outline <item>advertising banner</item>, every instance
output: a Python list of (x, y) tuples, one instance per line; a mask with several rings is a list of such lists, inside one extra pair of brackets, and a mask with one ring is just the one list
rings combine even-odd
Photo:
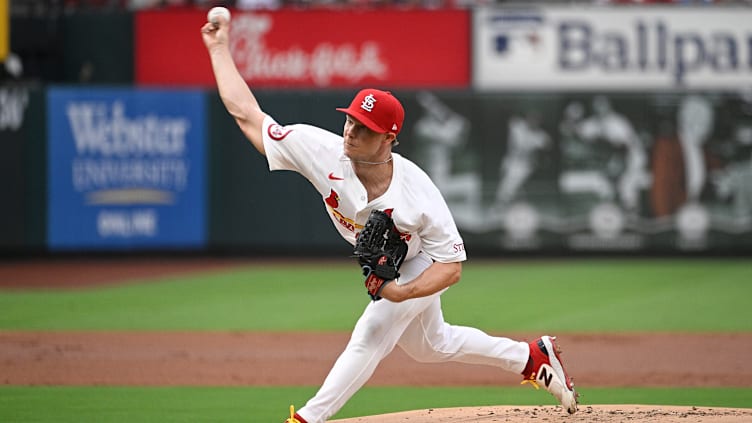
[(509, 89), (520, 90), (573, 90), (732, 89), (752, 85), (752, 34), (749, 23), (752, 19), (752, 9), (744, 7), (585, 7), (532, 6), (523, 8), (479, 8), (474, 12), (473, 86), (481, 90)]
[(741, 94), (697, 93), (596, 93), (501, 94), (476, 96), (422, 91), (404, 104), (412, 117), (406, 121), (400, 147), (428, 173), (444, 195), (470, 252), (527, 252), (548, 251), (629, 253), (656, 252), (752, 252), (752, 96)]
[[(377, 86), (382, 87), (429, 87), (468, 88), (470, 81), (470, 16), (466, 10), (385, 10), (364, 11), (350, 10), (285, 10), (262, 12), (232, 11), (231, 50), (242, 77), (255, 88), (312, 88)], [(200, 11), (139, 11), (135, 20), (136, 82), (143, 84), (215, 86), (209, 59), (201, 38), (200, 29), (205, 22), (205, 13)]]
[(205, 95), (198, 91), (164, 91), (156, 90), (51, 88), (48, 92), (48, 244), (51, 249), (75, 249), (174, 248), (202, 247), (205, 242)]

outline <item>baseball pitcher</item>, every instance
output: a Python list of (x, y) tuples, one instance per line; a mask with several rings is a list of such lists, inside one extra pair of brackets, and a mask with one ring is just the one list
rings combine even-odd
[(305, 177), (321, 195), (322, 203), (338, 233), (352, 245), (356, 266), (352, 276), (359, 279), (371, 299), (353, 330), (350, 341), (333, 366), (319, 390), (296, 414), (291, 406), (288, 423), (322, 423), (335, 414), (370, 378), (380, 361), (397, 345), (419, 362), (442, 362), (453, 361), (491, 366), (521, 374), (525, 383), (543, 387), (556, 397), (570, 414), (577, 410), (577, 396), (570, 378), (566, 374), (553, 337), (544, 336), (530, 343), (492, 336), (474, 328), (451, 325), (444, 321), (441, 306), (441, 295), (460, 279), (466, 253), (462, 239), (442, 195), (426, 174), (412, 162), (392, 150), (403, 127), (404, 110), (399, 100), (390, 92), (370, 88), (359, 91), (347, 107), (336, 109), (344, 113), (344, 127), (341, 135), (307, 124), (282, 125), (265, 113), (236, 68), (229, 49), (229, 20), (220, 16), (217, 23), (206, 23), (202, 28), (202, 36), (211, 61), (220, 96), (227, 110), (256, 150), (266, 157), (270, 170), (292, 170)]

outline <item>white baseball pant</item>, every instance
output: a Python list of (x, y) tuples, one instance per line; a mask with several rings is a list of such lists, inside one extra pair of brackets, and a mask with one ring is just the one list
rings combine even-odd
[[(493, 337), (475, 328), (451, 325), (445, 322), (442, 314), (440, 298), (442, 291), (431, 296), (395, 303), (385, 300), (376, 301), (369, 304), (356, 324), (348, 344), (335, 363), (318, 392), (297, 413), (309, 423), (323, 423), (341, 409), (344, 405), (369, 379), (382, 359), (390, 353), (396, 344), (410, 356), (418, 362), (439, 362), (454, 361), (472, 364), (480, 364), (499, 367), (505, 370), (521, 374), (529, 358), (529, 344), (501, 337)], [(412, 280), (431, 264), (431, 259), (422, 253), (402, 265), (400, 282)]]

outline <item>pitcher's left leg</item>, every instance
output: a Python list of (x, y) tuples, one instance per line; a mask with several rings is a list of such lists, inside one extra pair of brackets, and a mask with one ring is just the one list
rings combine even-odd
[(383, 300), (370, 303), (357, 323), (347, 346), (336, 361), (318, 392), (297, 413), (309, 423), (321, 423), (338, 412), (344, 405), (369, 379), (382, 359), (391, 352), (410, 320), (432, 302), (430, 297), (396, 303)]
[(475, 328), (451, 325), (444, 321), (440, 299), (437, 297), (430, 305), (408, 325), (397, 344), (416, 361), (425, 362), (435, 362), (454, 361), (472, 364), (480, 364), (498, 367), (508, 371), (520, 374), (524, 369), (529, 357), (529, 348), (527, 343), (515, 341), (504, 337), (495, 337)]

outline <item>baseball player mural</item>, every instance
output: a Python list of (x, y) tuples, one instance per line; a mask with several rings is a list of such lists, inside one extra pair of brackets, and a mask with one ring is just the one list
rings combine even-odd
[(461, 227), (469, 227), (473, 225), (483, 225), (488, 217), (484, 215), (481, 202), (482, 192), (482, 182), (477, 164), (468, 166), (463, 170), (455, 170), (458, 160), (467, 159), (468, 142), (472, 124), (470, 120), (450, 107), (430, 91), (421, 91), (416, 94), (416, 99), (420, 107), (419, 116), (414, 122), (411, 143), (422, 148), (420, 164), (440, 191), (453, 213), (456, 223)]
[(587, 117), (577, 117), (572, 115), (575, 105), (568, 107), (569, 114), (565, 116), (565, 120), (562, 124), (562, 130), (567, 134), (576, 136), (586, 144), (590, 144), (602, 140), (617, 149), (622, 149), (624, 153), (624, 168), (619, 173), (615, 189), (611, 185), (603, 175), (586, 171), (570, 171), (563, 175), (561, 182), (564, 191), (573, 192), (590, 187), (593, 192), (601, 192), (604, 200), (615, 196), (612, 191), (616, 191), (622, 206), (629, 211), (636, 213), (639, 209), (640, 192), (648, 187), (651, 181), (647, 168), (648, 161), (646, 152), (641, 140), (632, 124), (626, 117), (615, 110), (607, 97), (600, 95), (593, 98), (593, 105), (594, 115)]
[(475, 328), (450, 325), (443, 318), (440, 296), (452, 285), (459, 281), (466, 256), (463, 241), (440, 191), (420, 168), (392, 150), (403, 125), (404, 110), (399, 100), (388, 92), (370, 88), (359, 91), (348, 107), (337, 109), (345, 114), (343, 134), (339, 135), (308, 124), (282, 125), (266, 114), (237, 70), (229, 49), (229, 19), (219, 18), (217, 23), (206, 23), (201, 30), (214, 72), (220, 96), (226, 108), (255, 149), (265, 156), (270, 170), (292, 170), (306, 178), (321, 195), (323, 204), (339, 234), (353, 246), (363, 276), (353, 275), (364, 283), (371, 299), (355, 326), (349, 342), (317, 392), (296, 414), (291, 406), (288, 423), (321, 423), (334, 415), (369, 379), (382, 359), (397, 345), (415, 360), (423, 362), (459, 362), (492, 366), (523, 375), (523, 382), (547, 389), (571, 414), (577, 410), (577, 396), (573, 384), (564, 369), (554, 337), (543, 336), (529, 343), (489, 335)]
[(497, 190), (496, 198), (500, 205), (505, 206), (515, 199), (520, 189), (534, 170), (534, 156), (537, 151), (551, 147), (551, 137), (540, 127), (537, 116), (531, 114), (527, 116), (511, 116), (508, 125), (508, 149), (500, 165), (501, 178)]

